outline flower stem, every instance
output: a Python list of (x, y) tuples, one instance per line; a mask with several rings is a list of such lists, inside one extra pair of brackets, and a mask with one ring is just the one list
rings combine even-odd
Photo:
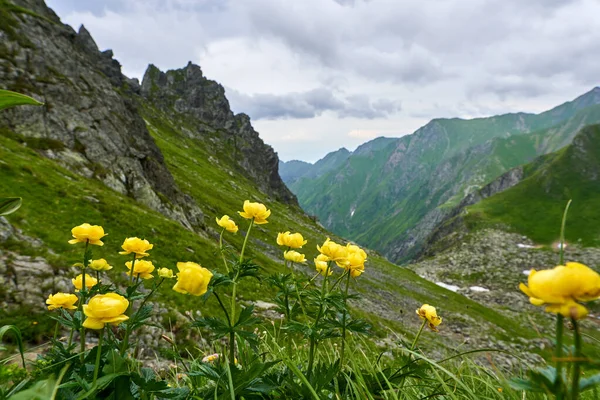
[(342, 277), (341, 275), (332, 286), (330, 290), (331, 291), (339, 284), (346, 275), (349, 275), (349, 271), (345, 271), (343, 275), (342, 273)]
[[(123, 357), (127, 351), (129, 339), (131, 332), (130, 325), (132, 320), (128, 320), (126, 324), (126, 329), (121, 348), (120, 355)], [(131, 268), (129, 274), (130, 279), (130, 283), (133, 283), (133, 276), (137, 253), (134, 253)], [(131, 301), (127, 310), (126, 313), (127, 316), (131, 316), (131, 313), (133, 309), (133, 301)], [(139, 273), (137, 277), (139, 279)], [(150, 295), (154, 292), (152, 291)], [(145, 299), (144, 301), (143, 303), (145, 303)]]
[(243, 261), (243, 257), (244, 255), (247, 242), (250, 235), (250, 233), (254, 223), (254, 217), (251, 221), (248, 229), (245, 236), (242, 248), (240, 255), (240, 260), (239, 258), (240, 265)]
[(569, 200), (564, 210), (563, 216), (561, 224), (560, 238), (559, 249), (559, 265), (564, 265), (564, 251), (565, 233), (565, 229), (567, 216), (572, 200)]
[(229, 314), (226, 308), (220, 298), (216, 292), (214, 292), (215, 297), (217, 300), (225, 315), (228, 324), (230, 329), (229, 336), (230, 345), (229, 358), (230, 364), (235, 365), (235, 333), (233, 329), (233, 322), (231, 322)]
[(331, 261), (330, 261), (325, 272), (324, 280), (322, 285), (321, 298), (319, 309), (313, 327), (312, 331), (313, 331), (310, 341), (309, 361), (307, 373), (308, 379), (312, 375), (312, 371), (317, 344), (318, 344), (314, 336), (319, 322), (323, 312), (324, 304), (324, 300), (327, 289), (328, 276), (331, 265)]
[(129, 274), (130, 278), (130, 283), (133, 283), (133, 277), (134, 269), (136, 261), (136, 257), (137, 255), (138, 254), (134, 253), (130, 272)]
[(235, 358), (234, 354), (235, 348), (235, 332), (233, 332), (233, 327), (235, 323), (236, 305), (236, 301), (237, 281), (239, 276), (241, 264), (243, 263), (245, 251), (248, 239), (254, 222), (254, 217), (250, 222), (248, 229), (246, 233), (242, 248), (240, 255), (238, 268), (235, 276), (233, 280), (233, 284), (231, 302), (230, 325), (232, 327), (232, 331), (230, 334), (230, 357), (232, 364)]
[(345, 347), (346, 337), (346, 326), (347, 304), (348, 290), (349, 288), (351, 275), (347, 272), (347, 277), (345, 290), (344, 303), (344, 309), (342, 319), (342, 342), (341, 347), (340, 366), (343, 367)]
[(86, 268), (89, 262), (88, 255), (89, 239), (87, 239), (85, 245), (82, 272), (82, 284), (80, 292), (79, 310), (81, 311), (82, 325), (80, 329), (80, 360), (83, 365), (84, 360), (85, 344), (85, 327), (83, 327), (83, 320), (84, 316), (83, 309), (83, 305), (85, 301), (86, 287), (85, 279), (86, 275)]
[(56, 342), (56, 340), (58, 333), (59, 324), (58, 319), (55, 324), (55, 326), (53, 338), (53, 342)]
[(557, 391), (556, 394), (556, 400), (563, 400), (563, 390), (562, 367), (562, 362), (561, 360), (562, 356), (563, 344), (564, 318), (561, 314), (557, 314), (556, 333), (556, 347), (555, 351), (556, 365), (556, 381), (555, 383)]
[(424, 319), (422, 324), (410, 348), (411, 351), (413, 351), (423, 330), (427, 322), (427, 319)]
[(220, 234), (219, 243), (219, 248), (224, 265), (227, 273), (229, 274), (229, 269), (225, 256), (223, 246), (223, 236), (225, 229), (223, 228)]
[(92, 386), (96, 384), (97, 379), (99, 371), (99, 367), (100, 363), (102, 346), (104, 332), (104, 328), (103, 327), (100, 331), (96, 357), (94, 372)]
[(580, 359), (582, 355), (581, 353), (582, 343), (581, 333), (580, 332), (578, 322), (576, 319), (572, 319), (574, 334), (575, 357), (572, 380), (572, 391), (571, 389), (572, 400), (577, 400), (579, 396), (579, 384), (581, 372), (581, 368)]

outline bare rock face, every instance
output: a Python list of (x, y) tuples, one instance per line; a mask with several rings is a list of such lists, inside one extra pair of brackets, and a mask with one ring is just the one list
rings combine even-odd
[(279, 175), (279, 159), (272, 147), (264, 143), (252, 126), (249, 117), (243, 113), (234, 115), (225, 94), (224, 88), (216, 82), (208, 79), (204, 76), (200, 67), (190, 62), (185, 68), (163, 72), (153, 65), (148, 66), (141, 85), (141, 95), (151, 103), (176, 120), (182, 118), (195, 127), (189, 134), (199, 140), (211, 140), (212, 145), (221, 149), (232, 148), (229, 152), (238, 169), (258, 186), (263, 192), (277, 200), (297, 206), (297, 199), (284, 184)]
[(203, 214), (194, 201), (180, 191), (164, 162), (163, 156), (151, 136), (130, 95), (139, 92), (139, 83), (122, 75), (120, 63), (112, 57), (112, 50), (100, 52), (89, 32), (82, 26), (77, 34), (70, 26), (62, 24), (57, 16), (40, 0), (17, 0), (13, 3), (39, 15), (14, 14), (0, 29), (0, 80), (4, 88), (31, 95), (45, 103), (45, 107), (22, 107), (6, 110), (0, 116), (0, 129), (22, 136), (39, 138), (51, 141), (53, 149), (39, 149), (42, 153), (55, 159), (68, 168), (87, 177), (97, 178), (114, 190), (127, 195), (192, 229), (203, 226)]

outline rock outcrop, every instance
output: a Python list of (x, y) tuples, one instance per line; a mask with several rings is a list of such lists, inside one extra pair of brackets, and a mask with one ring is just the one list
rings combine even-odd
[(243, 113), (234, 114), (231, 110), (222, 85), (205, 77), (199, 66), (189, 62), (187, 66), (181, 69), (162, 72), (155, 65), (150, 65), (145, 72), (141, 86), (141, 95), (153, 105), (175, 119), (179, 119), (187, 132), (193, 139), (210, 141), (215, 150), (229, 154), (232, 162), (238, 166), (238, 170), (256, 184), (263, 192), (277, 200), (297, 206), (297, 199), (284, 184), (279, 175), (279, 159), (271, 146), (265, 144), (251, 125), (250, 117)]
[[(192, 229), (203, 226), (203, 214), (193, 200), (179, 189), (164, 162), (163, 156), (146, 128), (145, 122), (138, 112), (135, 103), (125, 94), (139, 91), (134, 82), (122, 75), (119, 62), (112, 58), (112, 50), (101, 52), (87, 30), (82, 26), (77, 34), (70, 26), (62, 24), (57, 16), (40, 0), (18, 0), (16, 4), (38, 15), (14, 14), (9, 26), (3, 26), (0, 32), (0, 80), (2, 87), (31, 95), (44, 102), (44, 107), (21, 107), (4, 111), (0, 116), (0, 127), (3, 132), (26, 138), (34, 137), (53, 146), (42, 146), (39, 151), (74, 171), (87, 177), (95, 177), (114, 190), (127, 195)], [(6, 34), (9, 27), (14, 34)]]

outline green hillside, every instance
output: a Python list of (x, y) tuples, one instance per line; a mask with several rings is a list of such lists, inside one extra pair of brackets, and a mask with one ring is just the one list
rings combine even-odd
[(600, 121), (600, 88), (596, 88), (574, 100), (540, 114), (512, 114), (468, 120), (458, 119), (435, 119), (411, 135), (396, 139), (367, 154), (352, 154), (342, 166), (316, 179), (302, 178), (289, 185), (304, 209), (318, 217), (323, 224), (334, 232), (380, 251), (392, 260), (405, 260), (417, 253), (424, 240), (447, 210), (458, 204), (466, 195), (484, 186), (511, 168), (527, 163), (537, 156), (557, 150), (567, 144), (582, 126)]
[(600, 206), (600, 125), (590, 125), (581, 130), (570, 145), (559, 151), (542, 157), (524, 168), (524, 179), (514, 187), (483, 200), (467, 209), (466, 222), (473, 227), (480, 227), (501, 224), (510, 226), (514, 230), (527, 236), (538, 243), (551, 244), (557, 240), (557, 223), (568, 199), (573, 200), (566, 232), (567, 240), (586, 246), (600, 246), (600, 217), (598, 213)]

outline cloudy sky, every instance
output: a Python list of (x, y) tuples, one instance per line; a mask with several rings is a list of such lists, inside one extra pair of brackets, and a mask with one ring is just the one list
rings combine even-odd
[(163, 70), (184, 67), (189, 60), (200, 65), (206, 76), (223, 84), (234, 111), (247, 113), (265, 141), (273, 146), (283, 160), (297, 159), (316, 161), (328, 152), (343, 147), (353, 150), (357, 145), (378, 136), (400, 136), (411, 133), (431, 119), (438, 117), (478, 117), (514, 111), (539, 112), (573, 98), (600, 84), (600, 2), (595, 0), (79, 0), (46, 0), (64, 21), (76, 28), (83, 23), (92, 34), (101, 49), (111, 48), (128, 76), (141, 78), (148, 64), (153, 63)]

